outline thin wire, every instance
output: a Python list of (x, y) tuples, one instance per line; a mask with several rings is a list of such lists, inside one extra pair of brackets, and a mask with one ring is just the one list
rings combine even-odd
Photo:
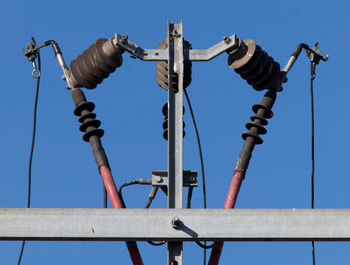
[(152, 202), (155, 197), (159, 187), (157, 186), (153, 186), (149, 195), (149, 197), (145, 207), (146, 209), (149, 208)]
[(103, 208), (107, 208), (107, 191), (104, 185), (103, 186)]
[[(202, 175), (202, 180), (203, 186), (202, 184), (203, 190), (203, 202), (204, 208), (207, 208), (206, 193), (206, 188), (205, 175), (203, 158), (202, 151), (199, 134), (195, 119), (193, 111), (189, 97), (186, 89), (184, 88), (183, 90), (185, 94), (186, 99), (189, 107), (193, 123), (195, 129), (198, 147), (199, 151), (201, 167)], [(206, 240), (204, 243), (203, 260), (203, 264), (205, 265), (206, 263)]]
[[(40, 74), (37, 78), (36, 90), (34, 106), (33, 119), (33, 123), (32, 140), (31, 144), (29, 160), (28, 175), (28, 187), (27, 204), (27, 208), (30, 208), (31, 202), (31, 188), (32, 168), (32, 163), (34, 151), (35, 142), (36, 130), (37, 112), (38, 100), (39, 92), (40, 78)], [(22, 241), (22, 243), (17, 265), (20, 265), (21, 263), (25, 245), (25, 241)], [(39, 50), (37, 50), (38, 68), (38, 69), (41, 74), (41, 63)], [(34, 38), (33, 39), (34, 44), (36, 44)]]
[(166, 243), (168, 242), (166, 241), (155, 242), (151, 241), (147, 241), (147, 243), (149, 243), (151, 245), (156, 246), (160, 246), (165, 244)]
[[(314, 124), (314, 100), (313, 85), (313, 81), (315, 78), (315, 68), (316, 66), (314, 62), (311, 62), (310, 86), (311, 102), (311, 150), (312, 162), (311, 183), (311, 208), (314, 209), (314, 199), (315, 195), (314, 182), (315, 163), (314, 152), (314, 135), (315, 131)], [(316, 263), (315, 254), (315, 245), (313, 240), (312, 242), (312, 255), (313, 265), (317, 264)]]
[(130, 181), (123, 184), (119, 187), (119, 191), (118, 192), (122, 202), (125, 207), (125, 205), (124, 200), (122, 194), (122, 189), (127, 186), (139, 184), (141, 182), (138, 180), (132, 180), (134, 181)]

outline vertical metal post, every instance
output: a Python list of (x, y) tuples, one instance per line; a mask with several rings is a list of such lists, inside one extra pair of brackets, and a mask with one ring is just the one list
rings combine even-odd
[[(182, 20), (180, 24), (171, 24), (168, 20), (168, 49), (169, 53), (168, 68), (168, 80), (169, 84), (168, 93), (168, 181), (168, 208), (182, 208), (183, 204), (182, 200), (183, 178), (183, 71), (184, 67), (183, 48), (183, 27)], [(183, 265), (182, 260), (183, 242), (168, 242), (168, 265)], [(174, 88), (174, 83), (178, 85)], [(172, 80), (176, 78), (179, 80)], [(174, 216), (175, 220), (178, 218)]]

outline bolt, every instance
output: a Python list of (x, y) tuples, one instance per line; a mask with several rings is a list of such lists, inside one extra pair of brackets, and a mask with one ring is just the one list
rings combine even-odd
[(177, 216), (173, 217), (173, 218), (171, 222), (172, 226), (174, 229), (178, 228), (180, 224), (180, 220), (178, 216)]
[(64, 75), (62, 75), (62, 79), (65, 80), (66, 80), (66, 76)]
[(179, 34), (177, 30), (174, 30), (172, 34), (172, 35), (174, 38), (178, 38), (182, 35), (180, 34)]
[(231, 41), (231, 39), (226, 36), (224, 36), (223, 39), (226, 44), (229, 44)]
[(121, 42), (124, 43), (128, 40), (128, 36), (126, 35), (124, 36), (120, 39)]
[(157, 183), (161, 183), (162, 182), (162, 178), (160, 176), (156, 176), (155, 180)]

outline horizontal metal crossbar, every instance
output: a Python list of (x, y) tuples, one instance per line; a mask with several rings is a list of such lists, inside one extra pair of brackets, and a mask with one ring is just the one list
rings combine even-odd
[(222, 209), (63, 209), (57, 208), (47, 209), (1, 208), (0, 213), (0, 240), (39, 240), (62, 241), (74, 240), (107, 241), (117, 241), (134, 240), (141, 241), (150, 240), (189, 241), (203, 240), (212, 241), (302, 241), (350, 241), (350, 209), (230, 209), (226, 210)]

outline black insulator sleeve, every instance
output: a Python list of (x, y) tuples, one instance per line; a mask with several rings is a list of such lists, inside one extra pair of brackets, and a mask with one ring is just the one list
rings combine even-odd
[(275, 89), (270, 89), (272, 90), (267, 91), (264, 96), (260, 104), (253, 105), (253, 111), (257, 114), (251, 117), (252, 122), (247, 124), (248, 132), (243, 133), (242, 137), (245, 141), (243, 147), (241, 151), (235, 167), (235, 171), (246, 172), (252, 155), (253, 150), (256, 144), (260, 144), (263, 142), (259, 135), (266, 133), (266, 129), (261, 126), (267, 125), (266, 119), (270, 119), (273, 115), (271, 110), (276, 100), (277, 92)]
[(80, 131), (85, 132), (83, 136), (83, 140), (90, 143), (95, 160), (99, 170), (102, 165), (109, 167), (108, 159), (104, 150), (100, 139), (103, 135), (104, 131), (101, 129), (99, 129), (101, 122), (95, 119), (96, 118), (96, 114), (92, 112), (94, 108), (94, 104), (91, 102), (87, 102), (86, 98), (82, 90), (78, 88), (74, 88), (72, 91), (72, 96), (74, 103), (76, 107), (74, 111), (74, 115), (79, 116), (79, 122), (83, 124), (79, 127)]
[(89, 138), (90, 146), (91, 144), (93, 154), (97, 165), (100, 170), (101, 165), (102, 166), (106, 166), (110, 169), (109, 164), (107, 157), (107, 156), (101, 142), (100, 137), (96, 136), (92, 136)]
[(241, 151), (235, 167), (235, 171), (247, 172), (246, 171), (248, 167), (252, 154), (253, 149), (255, 145), (255, 138), (251, 137), (247, 137), (247, 138), (244, 143), (243, 147)]
[(82, 103), (87, 101), (85, 96), (82, 90), (80, 89), (73, 89), (72, 92), (72, 96), (74, 103), (76, 107)]

